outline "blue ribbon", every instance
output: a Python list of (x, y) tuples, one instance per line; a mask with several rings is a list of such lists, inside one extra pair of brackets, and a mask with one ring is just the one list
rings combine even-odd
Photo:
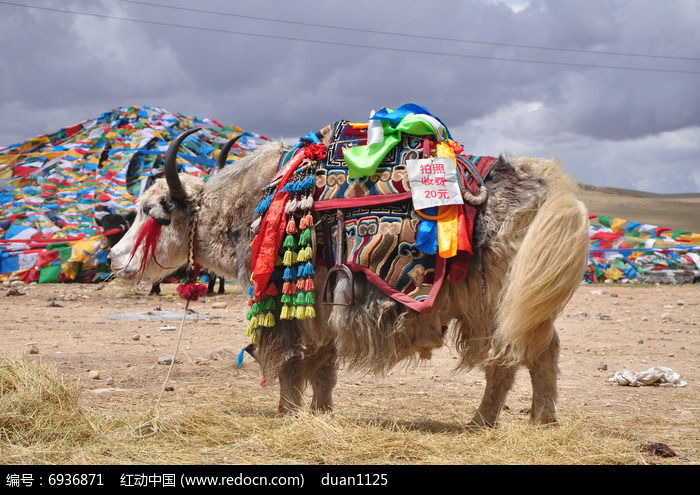
[[(415, 247), (424, 253), (432, 255), (436, 254), (438, 249), (438, 238), (437, 221), (421, 218), (417, 230)], [(427, 215), (436, 216), (437, 214), (438, 207), (434, 207), (423, 210)]]

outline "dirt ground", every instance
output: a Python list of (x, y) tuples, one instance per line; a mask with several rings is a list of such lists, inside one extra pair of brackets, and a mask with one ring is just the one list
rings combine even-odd
[[(665, 442), (679, 455), (666, 462), (681, 464), (700, 464), (700, 286), (581, 286), (557, 322), (562, 344), (559, 413), (564, 418), (584, 413), (602, 417), (606, 423), (639, 422), (640, 435), (652, 442)], [(61, 372), (79, 380), (83, 406), (100, 411), (143, 411), (153, 404), (168, 369), (157, 362), (160, 357), (172, 355), (178, 332), (160, 329), (167, 325), (179, 327), (179, 322), (108, 318), (113, 314), (157, 311), (183, 311), (184, 303), (174, 295), (174, 285), (164, 285), (164, 297), (146, 297), (147, 288), (113, 283), (98, 291), (98, 285), (36, 285), (0, 288), (0, 358), (21, 355), (54, 363)], [(247, 354), (242, 368), (235, 367), (235, 354), (248, 343), (245, 333), (245, 299), (241, 292), (229, 287), (229, 293), (200, 300), (192, 306), (195, 312), (219, 317), (207, 320), (188, 321), (171, 383), (175, 390), (165, 394), (165, 403), (183, 408), (196, 408), (201, 398), (236, 393), (247, 397), (251, 408), (258, 408), (264, 414), (274, 415), (278, 391), (276, 383), (261, 387), (258, 366)], [(485, 382), (481, 371), (453, 372), (457, 357), (448, 345), (434, 353), (433, 359), (415, 367), (394, 369), (386, 378), (341, 371), (336, 394), (335, 409), (352, 408), (377, 412), (405, 423), (435, 417), (433, 413), (446, 405), (463, 410), (466, 423), (478, 405)], [(656, 366), (672, 367), (689, 385), (685, 387), (622, 387), (606, 383), (615, 370), (641, 371)], [(530, 403), (531, 390), (527, 373), (521, 370), (509, 396), (504, 416), (523, 416)], [(90, 372), (99, 371), (99, 378), (92, 378)], [(22, 295), (10, 295), (13, 288)]]

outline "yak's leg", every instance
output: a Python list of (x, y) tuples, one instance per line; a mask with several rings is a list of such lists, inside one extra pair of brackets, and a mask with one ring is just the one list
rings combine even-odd
[(161, 291), (159, 282), (152, 284), (151, 291), (150, 289), (149, 296), (157, 295), (160, 295)]
[(306, 386), (307, 378), (303, 376), (301, 362), (297, 359), (292, 359), (284, 364), (279, 372), (280, 398), (278, 412), (283, 415), (298, 410), (302, 404), (303, 392)]
[(480, 405), (471, 423), (473, 425), (494, 427), (499, 414), (504, 404), (506, 396), (513, 384), (517, 368), (514, 366), (507, 367), (499, 366), (489, 366), (485, 368), (486, 382), (486, 388)]
[(214, 294), (214, 288), (216, 280), (216, 277), (211, 274), (209, 274), (207, 292), (208, 296)]
[(330, 345), (328, 351), (320, 353), (319, 360), (310, 378), (313, 392), (313, 396), (311, 406), (312, 411), (317, 412), (330, 412), (333, 407), (333, 397), (332, 399), (333, 390), (337, 382), (337, 369), (335, 348)]
[(219, 277), (219, 285), (218, 294), (224, 294), (225, 292), (225, 278), (223, 277)]
[(531, 424), (554, 424), (558, 423), (556, 411), (556, 402), (558, 397), (557, 388), (557, 382), (559, 350), (559, 338), (554, 330), (554, 336), (549, 347), (532, 365), (528, 366), (530, 374), (533, 391), (533, 396), (530, 417)]

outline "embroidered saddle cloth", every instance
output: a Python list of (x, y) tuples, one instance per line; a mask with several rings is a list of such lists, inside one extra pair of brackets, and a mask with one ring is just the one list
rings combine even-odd
[[(336, 210), (342, 210), (344, 219), (344, 259), (334, 261), (347, 265), (352, 271), (363, 272), (368, 280), (390, 297), (417, 311), (425, 312), (430, 310), (446, 276), (453, 280), (463, 280), (467, 272), (471, 250), (458, 252), (457, 256), (448, 260), (434, 254), (427, 254), (416, 248), (417, 230), (421, 217), (414, 211), (405, 160), (420, 159), (428, 136), (403, 135), (400, 143), (386, 155), (373, 175), (356, 179), (351, 179), (343, 155), (343, 148), (366, 145), (368, 127), (341, 121), (333, 125), (324, 140), (327, 145), (327, 157), (318, 164), (315, 174), (314, 204), (312, 210), (321, 213), (323, 221), (336, 228)], [(461, 205), (459, 218), (470, 240), (476, 209), (469, 205)], [(496, 159), (492, 157), (466, 157), (483, 178)], [(475, 192), (479, 186), (469, 173), (463, 175), (463, 186)], [(331, 238), (335, 242), (338, 234), (334, 232)]]

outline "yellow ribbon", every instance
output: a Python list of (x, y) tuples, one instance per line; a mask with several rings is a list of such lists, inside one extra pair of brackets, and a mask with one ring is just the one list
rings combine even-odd
[[(455, 205), (439, 206), (437, 224), (438, 232), (438, 253), (441, 257), (446, 258), (454, 257), (457, 253), (458, 241), (458, 209)], [(437, 157), (455, 159), (455, 154), (451, 147), (443, 142), (437, 143)]]

